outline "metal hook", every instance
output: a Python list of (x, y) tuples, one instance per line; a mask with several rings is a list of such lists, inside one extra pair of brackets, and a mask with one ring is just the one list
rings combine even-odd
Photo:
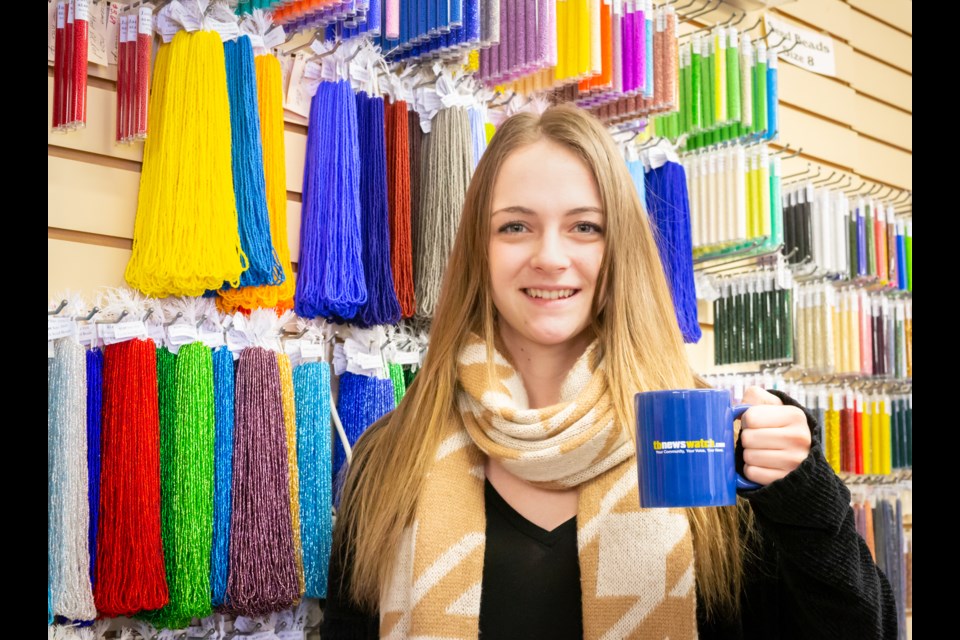
[(742, 34), (743, 33), (745, 34), (750, 32), (757, 28), (762, 23), (763, 19), (763, 15), (762, 15), (758, 17), (757, 21), (754, 25), (747, 29), (743, 30)]
[(799, 147), (796, 151), (789, 155), (783, 157), (782, 160), (784, 160), (799, 156), (802, 152), (803, 151), (803, 147)]
[(741, 15), (741, 16), (737, 21), (727, 25), (725, 26), (732, 27), (736, 26), (739, 24), (744, 20), (748, 12), (744, 11)]
[(164, 327), (168, 327), (172, 326), (175, 322), (183, 316), (182, 312), (178, 311), (175, 317), (171, 320), (163, 325)]
[(813, 163), (807, 162), (807, 168), (802, 172), (798, 173), (787, 176), (782, 176), (781, 181), (794, 178), (802, 177), (809, 174)]
[(863, 188), (866, 184), (866, 181), (861, 179), (862, 180), (861, 185), (853, 189), (850, 189), (843, 192), (848, 195), (849, 195), (854, 193), (858, 191)]
[(124, 310), (119, 317), (115, 320), (111, 322), (106, 323), (108, 324), (117, 324), (123, 320), (129, 313), (128, 311)]
[(207, 319), (208, 315), (204, 314), (196, 325), (196, 328), (199, 330), (202, 325), (204, 324)]
[(833, 179), (833, 178), (836, 174), (836, 170), (835, 170), (831, 172), (831, 173), (826, 179), (814, 182), (811, 184), (818, 185), (823, 184)]
[(686, 34), (682, 37), (688, 37), (702, 32), (709, 31), (717, 27), (726, 28), (736, 15), (736, 11), (734, 11), (726, 22), (722, 24), (716, 24), (713, 26), (708, 25), (706, 26)]
[(67, 303), (67, 299), (62, 299), (60, 303), (56, 309), (48, 312), (48, 316), (56, 316), (66, 307)]
[(205, 634), (202, 638), (206, 639), (211, 637), (215, 632), (216, 634), (216, 629), (214, 628), (210, 628)]
[[(675, 7), (675, 11), (679, 13), (679, 11), (688, 8), (697, 2), (697, 0), (692, 0), (689, 3), (680, 7)], [(708, 0), (708, 4), (709, 4), (709, 0)], [(673, 0), (676, 1), (678, 0)]]
[(143, 317), (141, 321), (145, 322), (150, 318), (154, 311), (154, 309), (150, 308)]
[(95, 306), (86, 317), (82, 317), (74, 318), (77, 320), (90, 321), (93, 317), (95, 315), (100, 311), (99, 307)]
[[(777, 43), (773, 45), (768, 44), (767, 42), (768, 49), (772, 50), (775, 49), (782, 44), (787, 40), (786, 36), (782, 35), (781, 40)], [(766, 36), (764, 38), (764, 42), (766, 42), (765, 38)]]
[[(326, 57), (332, 55), (341, 45), (343, 41), (338, 39), (335, 44), (330, 50), (320, 54), (317, 54), (311, 57), (310, 60), (314, 60)], [(314, 41), (311, 41), (310, 45), (306, 45), (308, 46), (312, 45)], [(296, 49), (303, 49), (301, 47)], [(315, 36), (315, 40), (317, 39)]]
[(717, 0), (716, 5), (712, 8), (708, 8), (710, 4), (711, 0), (708, 0), (707, 5), (702, 9), (685, 16), (683, 20), (680, 21), (680, 23), (684, 23), (696, 18), (706, 15), (713, 12), (719, 8), (721, 0)]
[(799, 39), (794, 42), (794, 44), (787, 49), (779, 50), (778, 54), (786, 53), (793, 50), (794, 48), (800, 44), (800, 40)]

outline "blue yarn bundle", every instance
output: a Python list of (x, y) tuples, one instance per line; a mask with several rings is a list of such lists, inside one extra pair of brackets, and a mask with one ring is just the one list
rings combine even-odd
[(361, 326), (369, 326), (381, 324), (396, 324), (401, 319), (401, 309), (395, 292), (391, 262), (390, 229), (387, 189), (384, 98), (368, 96), (364, 91), (355, 95), (359, 130), (359, 151), (361, 160), (360, 183), (360, 201), (362, 214), (363, 244), (363, 267), (367, 292), (367, 301), (356, 318)]
[(325, 317), (353, 318), (367, 300), (362, 254), (360, 206), (359, 194), (360, 176), (356, 103), (348, 81), (320, 83), (311, 103), (302, 194), (303, 198), (300, 238), (300, 250), (295, 298), (295, 313), (304, 318)]
[(648, 213), (654, 232), (661, 260), (672, 295), (678, 323), (685, 342), (695, 344), (701, 337), (701, 330), (698, 323), (695, 286), (694, 282), (690, 214), (685, 174), (682, 164), (667, 162), (662, 166), (645, 173), (646, 201), (649, 205)]
[(89, 520), (88, 540), (90, 552), (90, 575), (91, 587), (97, 583), (95, 577), (98, 520), (100, 501), (100, 486), (101, 464), (100, 450), (101, 442), (101, 419), (103, 384), (103, 352), (97, 348), (86, 351), (87, 389), (87, 452)]
[(469, 117), (472, 136), (473, 148), (473, 169), (475, 169), (487, 146), (486, 135), (486, 121), (484, 115), (485, 110), (472, 106), (469, 110)]
[(229, 562), (229, 548), (232, 502), (234, 406), (234, 365), (233, 354), (225, 346), (213, 351), (213, 367), (215, 414), (215, 436), (213, 537), (211, 553), (211, 605), (217, 607), (226, 604), (226, 596)]
[(224, 47), (231, 118), (232, 164), (235, 198), (242, 249), (248, 260), (249, 268), (241, 274), (240, 286), (277, 285), (284, 281), (285, 276), (272, 242), (266, 195), (262, 145), (260, 132), (256, 76), (253, 52), (249, 37), (243, 36), (234, 41), (226, 41)]
[(310, 362), (298, 366), (293, 372), (297, 429), (297, 461), (299, 472), (300, 523), (306, 597), (326, 598), (328, 571), (332, 541), (332, 471), (330, 389), (330, 368), (326, 362)]
[[(352, 447), (367, 428), (374, 422), (395, 407), (393, 384), (391, 380), (355, 374), (348, 371), (342, 374), (339, 379), (339, 393), (337, 401), (337, 408), (347, 439)], [(345, 450), (337, 437), (334, 451), (333, 472), (335, 487), (335, 499), (339, 500), (339, 490), (342, 485), (341, 469), (346, 461)]]

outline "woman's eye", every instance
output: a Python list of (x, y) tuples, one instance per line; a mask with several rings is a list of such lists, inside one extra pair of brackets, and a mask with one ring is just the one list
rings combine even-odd
[(594, 223), (585, 222), (581, 222), (576, 225), (575, 230), (580, 233), (595, 233), (602, 234), (603, 230), (600, 226)]
[(501, 226), (498, 230), (499, 233), (519, 233), (524, 232), (525, 228), (523, 224), (519, 222), (511, 222)]

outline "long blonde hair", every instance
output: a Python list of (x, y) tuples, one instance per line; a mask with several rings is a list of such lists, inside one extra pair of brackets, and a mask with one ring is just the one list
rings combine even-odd
[[(521, 112), (502, 124), (478, 164), (466, 194), (459, 231), (446, 268), (423, 367), (396, 410), (369, 429), (358, 442), (344, 488), (333, 544), (345, 554), (340, 560), (353, 569), (348, 595), (357, 605), (374, 612), (389, 575), (403, 528), (412, 522), (418, 497), (438, 446), (442, 427), (448, 420), (456, 420), (457, 357), (471, 331), (483, 335), (492, 354), (495, 331), (495, 311), (490, 292), (488, 260), (489, 224), (495, 180), (506, 158), (516, 150), (545, 137), (570, 149), (589, 167), (598, 184), (605, 217), (605, 250), (593, 303), (595, 331), (603, 353), (618, 421), (633, 436), (633, 396), (637, 391), (705, 386), (690, 369), (654, 237), (631, 177), (610, 135), (599, 121), (577, 107), (562, 105), (549, 108), (540, 116)], [(737, 612), (742, 570), (738, 507), (687, 510), (693, 534), (697, 578), (701, 596), (710, 615)]]

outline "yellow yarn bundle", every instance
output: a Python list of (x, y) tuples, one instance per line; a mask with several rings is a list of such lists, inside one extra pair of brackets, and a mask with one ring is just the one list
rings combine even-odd
[(241, 249), (233, 189), (230, 114), (223, 46), (219, 35), (212, 31), (182, 32), (177, 33), (170, 44), (161, 46), (156, 59), (149, 115), (149, 135), (145, 145), (132, 254), (124, 275), (129, 285), (150, 296), (198, 296), (211, 289), (219, 289), (226, 281), (236, 286), (248, 263)]

